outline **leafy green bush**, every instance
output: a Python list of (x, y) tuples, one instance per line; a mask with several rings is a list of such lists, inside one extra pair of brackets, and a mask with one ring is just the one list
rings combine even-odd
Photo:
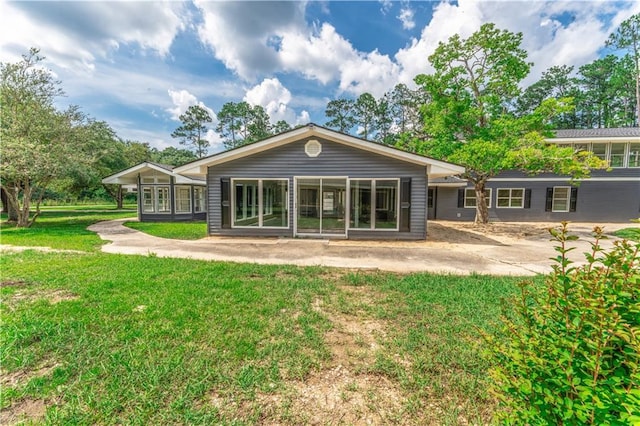
[(489, 348), (488, 355), (493, 367), (491, 371), (491, 390), (501, 405), (497, 418), (501, 423), (534, 425), (559, 424), (640, 424), (640, 244), (617, 240), (611, 250), (601, 248), (602, 230), (595, 227), (591, 252), (585, 254), (586, 264), (578, 267), (568, 257), (568, 253), (576, 247), (569, 247), (567, 243), (578, 238), (568, 234), (567, 222), (559, 228), (550, 230), (558, 253), (552, 272), (542, 286), (527, 282), (522, 283), (520, 295), (503, 308), (502, 327), (496, 334), (484, 336)]

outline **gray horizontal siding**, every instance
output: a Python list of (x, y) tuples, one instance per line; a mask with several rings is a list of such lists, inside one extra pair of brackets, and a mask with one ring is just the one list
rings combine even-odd
[(144, 213), (140, 215), (141, 217), (141, 221), (146, 222), (160, 222), (181, 221), (206, 220), (206, 213), (184, 214), (154, 214)]
[[(578, 187), (577, 203), (575, 212), (545, 212), (546, 194), (547, 188), (555, 186), (567, 186), (567, 181), (558, 181), (543, 181), (489, 182), (486, 188), (492, 188), (492, 206), (489, 210), (490, 220), (505, 221), (532, 221), (549, 222), (572, 221), (599, 222), (627, 222), (631, 219), (640, 217), (640, 181), (584, 181)], [(475, 216), (475, 209), (457, 208), (458, 194), (458, 188), (445, 188), (441, 187), (437, 189), (436, 210), (436, 219), (451, 220), (473, 220)], [(531, 207), (527, 209), (496, 208), (497, 188), (523, 188), (531, 190)]]
[[(322, 145), (322, 152), (318, 157), (312, 158), (307, 156), (304, 151), (306, 139), (219, 165), (208, 167), (208, 195), (209, 215), (208, 226), (210, 234), (255, 235), (267, 235), (280, 234), (281, 230), (221, 229), (221, 178), (289, 178), (289, 189), (293, 193), (293, 176), (342, 176), (352, 178), (391, 178), (410, 177), (412, 181), (411, 231), (402, 237), (417, 239), (424, 239), (426, 235), (425, 213), (426, 201), (426, 171), (424, 167), (372, 153), (330, 141), (318, 139)], [(291, 236), (293, 231), (293, 197), (290, 197), (289, 216), (290, 228), (285, 236)]]
[[(605, 178), (640, 178), (640, 168), (613, 168), (610, 170), (591, 170), (591, 177), (596, 178), (604, 177)], [(549, 178), (567, 179), (569, 176), (563, 176), (551, 173), (541, 173), (532, 176), (520, 171), (514, 170), (505, 171), (496, 176), (496, 178), (517, 178), (540, 179), (551, 179)]]

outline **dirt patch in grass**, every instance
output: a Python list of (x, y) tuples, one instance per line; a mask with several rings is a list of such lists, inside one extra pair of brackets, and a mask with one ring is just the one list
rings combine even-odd
[(34, 423), (36, 424), (42, 421), (45, 415), (47, 407), (47, 403), (41, 399), (31, 399), (27, 398), (19, 401), (0, 411), (0, 424), (6, 426), (27, 423)]
[(44, 299), (48, 300), (52, 304), (56, 304), (64, 301), (77, 300), (79, 296), (66, 290), (58, 289), (52, 289), (50, 290), (42, 290), (34, 292), (28, 292), (18, 291), (6, 297), (5, 301), (10, 306), (23, 302), (29, 302)]
[[(312, 309), (328, 318), (333, 324), (333, 328), (325, 333), (324, 340), (331, 353), (331, 360), (319, 370), (314, 372), (303, 381), (291, 381), (286, 384), (284, 394), (267, 394), (258, 396), (258, 402), (262, 405), (266, 424), (350, 424), (354, 425), (375, 424), (402, 424), (405, 399), (398, 384), (387, 377), (371, 372), (380, 348), (378, 341), (385, 336), (385, 323), (376, 319), (368, 318), (360, 312), (356, 315), (340, 312), (326, 307), (321, 299), (315, 299), (312, 305)], [(378, 297), (369, 287), (356, 287), (340, 286), (350, 303), (359, 304)]]
[[(406, 398), (399, 386), (393, 379), (376, 372), (374, 366), (378, 354), (382, 349), (379, 341), (386, 336), (386, 322), (374, 318), (358, 307), (382, 296), (367, 286), (355, 286), (339, 285), (340, 293), (346, 300), (341, 301), (346, 313), (334, 308), (340, 303), (332, 301), (326, 305), (320, 297), (313, 301), (311, 308), (331, 321), (333, 327), (324, 334), (324, 341), (331, 354), (330, 359), (319, 369), (311, 373), (304, 380), (284, 378), (284, 383), (272, 392), (256, 392), (255, 398), (245, 399), (238, 395), (226, 395), (213, 389), (199, 406), (207, 404), (216, 408), (222, 418), (227, 421), (247, 420), (256, 421), (262, 425), (325, 425), (414, 424), (404, 414)], [(330, 270), (331, 278), (340, 281), (346, 274), (335, 274)]]
[(8, 280), (9, 281), (4, 281), (0, 282), (0, 288), (13, 287), (22, 287), (28, 285), (25, 281), (21, 281), (21, 280), (16, 281)]
[(10, 373), (6, 373), (0, 370), (0, 388), (9, 387), (14, 387), (27, 384), (25, 383), (34, 378), (47, 376), (56, 368), (61, 365), (53, 360), (49, 360), (42, 363), (33, 370), (18, 370)]

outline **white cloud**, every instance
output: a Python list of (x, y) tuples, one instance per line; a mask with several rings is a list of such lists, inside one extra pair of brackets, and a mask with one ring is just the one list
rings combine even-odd
[(182, 90), (176, 91), (169, 89), (168, 93), (174, 106), (173, 108), (168, 108), (167, 111), (171, 114), (171, 118), (176, 121), (179, 120), (179, 116), (183, 114), (187, 110), (189, 106), (196, 105), (198, 104), (197, 97), (186, 90)]
[[(464, 38), (468, 37), (484, 23), (493, 22), (498, 28), (523, 33), (522, 47), (529, 53), (528, 60), (535, 64), (529, 76), (525, 81), (525, 85), (532, 83), (538, 79), (543, 71), (554, 65), (564, 64), (578, 67), (595, 59), (608, 36), (622, 20), (640, 11), (640, 2), (619, 3), (599, 2), (587, 3), (583, 1), (565, 2), (530, 2), (508, 1), (482, 2), (474, 0), (461, 0), (456, 4), (441, 1), (434, 9), (432, 20), (423, 29), (419, 39), (413, 39), (409, 45), (396, 53), (394, 59), (401, 68), (399, 81), (413, 86), (413, 79), (417, 74), (432, 72), (432, 68), (428, 62), (428, 58), (435, 50), (439, 42), (444, 42), (455, 33)], [(615, 14), (609, 26), (605, 24), (607, 14)]]
[(282, 34), (305, 26), (304, 17), (305, 2), (212, 2), (201, 0), (195, 0), (195, 4), (202, 13), (203, 22), (198, 28), (198, 34), (203, 43), (212, 48), (214, 56), (228, 68), (246, 80), (252, 80), (258, 76), (272, 72), (279, 68), (278, 43)]
[(397, 17), (402, 23), (403, 29), (410, 30), (414, 28), (416, 24), (414, 18), (414, 10), (409, 7), (406, 3), (401, 9), (400, 13)]
[(310, 120), (308, 112), (304, 110), (298, 115), (289, 105), (292, 99), (291, 92), (276, 78), (265, 79), (259, 84), (249, 89), (243, 99), (251, 105), (261, 105), (269, 115), (272, 123), (283, 120), (293, 125), (308, 123)]
[(357, 59), (358, 53), (348, 41), (338, 34), (332, 25), (324, 22), (319, 30), (310, 33), (298, 32), (288, 33), (283, 36), (281, 48), (279, 55), (284, 70), (302, 73), (306, 78), (315, 79), (325, 84), (340, 77), (340, 68), (344, 62)]
[(38, 46), (45, 56), (60, 67), (76, 71), (93, 72), (97, 58), (107, 58), (111, 52), (119, 49), (121, 45), (125, 44), (140, 48), (144, 51), (152, 51), (162, 56), (167, 55), (176, 34), (184, 28), (183, 15), (184, 4), (172, 2), (10, 2), (2, 1), (0, 5), (0, 27), (3, 33), (10, 36), (3, 37), (0, 43), (0, 59), (13, 61), (33, 46)]

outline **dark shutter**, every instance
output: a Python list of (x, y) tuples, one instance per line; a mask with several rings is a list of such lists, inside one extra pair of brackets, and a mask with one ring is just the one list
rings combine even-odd
[(529, 209), (531, 206), (531, 189), (525, 189), (524, 198), (524, 208)]
[(230, 198), (230, 182), (229, 178), (222, 178), (221, 181), (221, 228), (231, 228), (231, 221)]
[(458, 191), (458, 202), (457, 206), (458, 208), (462, 208), (464, 207), (465, 189), (466, 188), (460, 188)]
[(399, 228), (400, 232), (410, 232), (410, 218), (411, 196), (411, 178), (401, 178), (400, 203), (400, 223)]
[(546, 196), (545, 211), (550, 212), (548, 211), (552, 211), (553, 197), (553, 189), (552, 187), (546, 189)]
[(577, 201), (578, 188), (576, 187), (572, 187), (571, 189), (570, 202), (570, 212), (574, 212), (576, 211)]

